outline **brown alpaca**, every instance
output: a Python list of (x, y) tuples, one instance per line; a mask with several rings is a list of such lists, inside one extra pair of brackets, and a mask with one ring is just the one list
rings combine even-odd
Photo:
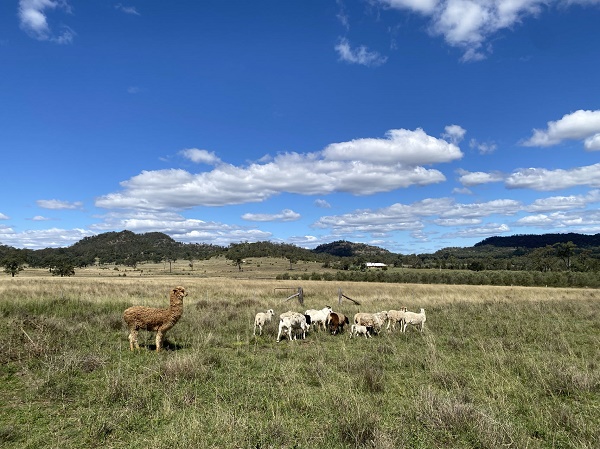
[(156, 351), (160, 351), (165, 332), (172, 328), (182, 316), (183, 308), (183, 298), (188, 295), (183, 287), (175, 287), (170, 294), (170, 307), (166, 309), (154, 308), (142, 306), (134, 306), (125, 310), (123, 314), (123, 318), (126, 323), (129, 330), (129, 334), (130, 350), (139, 349), (137, 336), (140, 329), (156, 332)]

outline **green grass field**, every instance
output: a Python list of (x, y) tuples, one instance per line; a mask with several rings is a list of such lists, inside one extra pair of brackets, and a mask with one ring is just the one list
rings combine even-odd
[[(0, 447), (8, 448), (359, 448), (600, 448), (600, 290), (568, 289), (324, 282), (320, 281), (274, 281), (269, 263), (257, 261), (241, 275), (234, 266), (220, 272), (204, 268), (171, 276), (166, 273), (130, 272), (124, 277), (122, 269), (58, 279), (42, 273), (0, 277)], [(315, 331), (302, 341), (276, 343), (277, 324), (274, 320), (259, 338), (252, 335), (253, 314), (273, 307), (276, 313), (322, 307), (327, 304), (351, 317), (358, 310), (371, 312), (406, 306), (411, 310), (427, 309), (427, 323), (423, 334), (409, 328), (406, 334), (385, 332), (371, 339), (349, 339), (347, 333), (335, 336)], [(140, 332), (142, 351), (130, 352), (122, 311), (133, 304), (167, 307), (169, 289), (182, 284), (188, 292), (181, 320), (166, 335), (166, 350), (153, 352), (154, 334)], [(305, 291), (305, 304), (284, 300), (300, 285)], [(338, 288), (361, 303), (360, 307), (346, 300), (338, 305)]]

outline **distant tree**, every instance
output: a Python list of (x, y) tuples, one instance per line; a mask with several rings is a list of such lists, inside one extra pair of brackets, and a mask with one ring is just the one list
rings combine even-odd
[(11, 275), (11, 277), (16, 276), (19, 272), (23, 270), (25, 263), (21, 256), (16, 253), (10, 254), (10, 253), (0, 261), (0, 265), (4, 268), (4, 272)]
[(571, 259), (574, 254), (577, 247), (572, 241), (569, 241), (564, 243), (557, 243), (553, 245), (556, 249), (556, 254), (565, 264), (566, 269), (569, 270), (571, 269)]
[(50, 267), (50, 271), (53, 276), (67, 277), (70, 276), (75, 275), (75, 272), (73, 264), (66, 260), (60, 260), (62, 261), (57, 261), (54, 265)]

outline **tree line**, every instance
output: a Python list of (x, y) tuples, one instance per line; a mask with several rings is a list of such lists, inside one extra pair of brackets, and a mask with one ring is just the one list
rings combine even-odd
[(15, 276), (26, 267), (47, 269), (55, 276), (69, 276), (75, 274), (75, 269), (95, 265), (115, 264), (136, 268), (140, 262), (168, 263), (178, 260), (187, 260), (192, 268), (195, 261), (224, 256), (241, 270), (244, 258), (278, 257), (288, 259), (291, 269), (296, 262), (303, 261), (320, 262), (324, 268), (336, 269), (342, 272), (367, 272), (366, 262), (380, 262), (388, 267), (421, 269), (454, 270), (469, 272), (488, 272), (493, 271), (559, 273), (597, 273), (600, 269), (600, 234), (593, 236), (583, 236), (579, 234), (550, 234), (542, 236), (518, 236), (486, 239), (472, 247), (448, 247), (430, 254), (397, 254), (375, 246), (341, 240), (321, 245), (312, 250), (289, 244), (265, 241), (233, 243), (225, 247), (216, 245), (178, 242), (162, 232), (138, 234), (126, 230), (119, 232), (109, 232), (85, 238), (67, 248), (21, 249), (0, 245), (0, 264), (8, 274)]

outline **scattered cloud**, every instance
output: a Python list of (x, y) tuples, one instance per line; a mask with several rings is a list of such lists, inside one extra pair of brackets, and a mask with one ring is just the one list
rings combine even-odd
[(11, 218), (6, 215), (2, 213), (0, 213), (0, 220), (8, 220)]
[(116, 5), (115, 4), (115, 9), (116, 9), (124, 13), (133, 15), (137, 15), (139, 16), (140, 14), (135, 7), (131, 6), (125, 6), (120, 3)]
[(471, 139), (469, 143), (470, 148), (476, 149), (480, 154), (484, 155), (493, 153), (497, 148), (496, 144), (492, 142), (479, 142), (475, 139)]
[(35, 249), (55, 247), (68, 247), (84, 238), (96, 235), (93, 232), (78, 228), (69, 230), (54, 228), (42, 230), (30, 230), (19, 233), (10, 228), (4, 228), (0, 227), (0, 241), (5, 245), (23, 248)]
[(37, 200), (36, 203), (39, 207), (46, 209), (59, 210), (71, 210), (80, 209), (84, 206), (82, 202), (70, 202), (53, 199), (51, 200)]
[(38, 215), (31, 218), (32, 221), (48, 221), (52, 219), (42, 216)]
[(18, 15), (20, 22), (20, 27), (32, 37), (41, 41), (51, 41), (60, 44), (66, 44), (71, 43), (76, 33), (70, 28), (63, 25), (60, 32), (58, 34), (53, 31), (49, 25), (47, 15), (48, 11), (57, 10), (62, 10), (68, 13), (72, 12), (66, 0), (19, 0)]
[(363, 46), (352, 48), (349, 42), (346, 38), (341, 38), (335, 48), (341, 61), (353, 64), (363, 65), (369, 67), (376, 67), (385, 64), (387, 61), (387, 57), (383, 56), (375, 51), (370, 51), (367, 47)]
[(462, 141), (467, 131), (458, 125), (450, 125), (445, 127), (445, 131), (441, 136), (448, 140), (452, 143), (456, 145)]
[(183, 157), (195, 163), (201, 163), (211, 165), (215, 165), (221, 163), (220, 159), (216, 156), (214, 152), (210, 152), (206, 150), (193, 148), (189, 149), (185, 149), (179, 152)]
[(526, 188), (541, 191), (549, 191), (563, 189), (578, 186), (600, 187), (600, 164), (596, 164), (588, 166), (580, 167), (570, 169), (562, 169), (550, 170), (542, 168), (530, 168), (517, 170), (507, 177), (505, 184), (507, 188)]
[(469, 172), (465, 170), (459, 170), (458, 173), (460, 174), (459, 181), (463, 186), (470, 187), (482, 184), (497, 182), (503, 181), (505, 176), (499, 172), (492, 172), (488, 173), (484, 172)]
[(330, 203), (325, 200), (321, 199), (317, 199), (314, 203), (317, 207), (322, 208), (331, 208), (331, 207)]
[(600, 150), (600, 110), (578, 110), (570, 114), (567, 114), (557, 121), (548, 121), (546, 130), (534, 129), (532, 137), (522, 143), (524, 146), (545, 147), (557, 145), (566, 140), (579, 140), (584, 142), (584, 146), (586, 150), (591, 151)]
[(136, 94), (141, 92), (141, 89), (139, 87), (135, 86), (131, 86), (127, 88), (127, 92), (130, 94)]
[[(519, 24), (527, 18), (538, 16), (549, 3), (544, 0), (499, 0), (489, 1), (467, 0), (375, 0), (385, 7), (403, 11), (413, 12), (429, 20), (428, 30), (431, 35), (442, 36), (448, 45), (462, 49), (463, 53), (462, 61), (475, 61), (483, 59), (492, 51), (488, 40), (501, 30), (510, 29)], [(586, 2), (583, 0), (578, 3)]]
[(242, 215), (242, 219), (249, 221), (266, 222), (284, 222), (295, 221), (300, 219), (301, 215), (289, 209), (283, 209), (280, 213), (276, 214), (257, 214), (247, 213)]
[[(145, 171), (121, 183), (123, 191), (102, 196), (96, 200), (96, 206), (109, 209), (159, 210), (168, 209), (185, 209), (197, 206), (216, 206), (260, 202), (280, 193), (291, 193), (307, 195), (322, 195), (338, 192), (344, 192), (356, 195), (367, 195), (413, 186), (422, 186), (445, 181), (445, 176), (438, 170), (424, 168), (421, 164), (449, 162), (463, 156), (458, 146), (427, 135), (420, 129), (410, 131), (401, 129), (388, 131), (384, 139), (361, 139), (328, 145), (323, 151), (312, 153), (281, 153), (263, 163), (256, 162), (246, 166), (237, 166), (221, 163), (211, 171), (194, 173), (179, 169)], [(205, 150), (191, 149), (182, 151), (182, 156), (197, 162), (218, 163), (218, 158)]]

